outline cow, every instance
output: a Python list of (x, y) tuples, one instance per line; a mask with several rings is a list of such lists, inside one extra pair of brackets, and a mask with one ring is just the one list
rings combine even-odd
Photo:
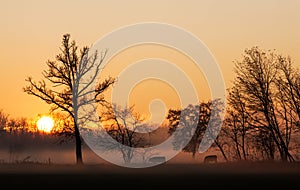
[(149, 160), (148, 161), (152, 163), (165, 163), (166, 161), (166, 157), (164, 156), (156, 156), (149, 158)]
[(217, 163), (217, 155), (207, 155), (209, 156), (205, 156), (204, 161), (204, 163)]

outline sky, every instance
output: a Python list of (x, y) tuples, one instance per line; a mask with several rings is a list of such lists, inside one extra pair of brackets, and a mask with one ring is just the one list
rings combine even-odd
[[(246, 0), (229, 0), (225, 1), (211, 0), (192, 0), (188, 1), (168, 0), (163, 1), (159, 0), (148, 1), (144, 0), (121, 1), (113, 0), (108, 1), (96, 0), (79, 1), (75, 0), (67, 0), (63, 1), (55, 0), (49, 1), (27, 0), (0, 0), (0, 21), (1, 25), (0, 36), (0, 108), (14, 117), (31, 117), (48, 112), (49, 106), (37, 98), (26, 94), (22, 89), (26, 84), (25, 77), (32, 76), (36, 81), (42, 78), (41, 72), (46, 69), (46, 60), (55, 60), (55, 55), (59, 53), (59, 49), (63, 35), (69, 33), (79, 46), (90, 46), (103, 36), (121, 27), (144, 22), (154, 22), (165, 23), (180, 27), (190, 32), (203, 42), (209, 49), (220, 67), (226, 87), (230, 87), (234, 74), (234, 61), (241, 60), (244, 49), (258, 46), (264, 49), (276, 49), (278, 53), (291, 56), (295, 66), (300, 67), (300, 15), (299, 11), (300, 1), (296, 0)], [(168, 48), (160, 47), (143, 46), (130, 49), (119, 56), (118, 64), (123, 59), (130, 64), (130, 60), (136, 60), (151, 56), (163, 57), (172, 61), (181, 60), (180, 55)], [(131, 102), (135, 104), (140, 102), (133, 101), (140, 98), (147, 102), (156, 95), (161, 96), (172, 92), (172, 89), (165, 84), (158, 84), (152, 85), (153, 81), (145, 81), (144, 83), (136, 86), (138, 90), (132, 91)], [(196, 84), (197, 91), (207, 96), (207, 86), (200, 75), (191, 73), (191, 77)], [(104, 69), (104, 76), (120, 73), (120, 69), (114, 66), (113, 59), (111, 65)], [(145, 85), (148, 90), (153, 85), (152, 92), (144, 96), (140, 93), (145, 91)], [(197, 72), (191, 66), (187, 72)], [(162, 97), (166, 102), (171, 101), (169, 97)], [(156, 89), (164, 89), (163, 93), (158, 90)], [(194, 77), (199, 75), (199, 81)], [(187, 62), (188, 58), (181, 58)]]

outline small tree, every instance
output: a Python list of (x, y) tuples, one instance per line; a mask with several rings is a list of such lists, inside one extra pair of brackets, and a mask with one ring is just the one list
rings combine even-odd
[(226, 111), (226, 116), (224, 124), (223, 131), (224, 131), (226, 136), (230, 138), (233, 141), (234, 145), (235, 154), (238, 160), (247, 160), (248, 158), (247, 147), (249, 145), (247, 142), (247, 134), (251, 129), (251, 125), (245, 103), (242, 98), (242, 95), (238, 88), (234, 87), (232, 87), (229, 92), (228, 100), (228, 104), (229, 106)]
[(119, 106), (114, 105), (107, 107), (106, 111), (102, 112), (101, 122), (103, 122), (105, 127), (106, 132), (115, 140), (113, 141), (103, 138), (99, 138), (99, 144), (104, 150), (109, 151), (120, 151), (124, 160), (125, 164), (130, 164), (133, 157), (136, 152), (135, 152), (133, 148), (140, 147), (144, 147), (148, 144), (142, 139), (144, 139), (137, 131), (139, 127), (144, 127), (140, 125), (143, 120), (139, 114), (134, 112), (134, 107), (132, 106), (129, 108), (123, 108)]
[(4, 113), (3, 110), (0, 110), (0, 132), (4, 131), (6, 126), (8, 122), (8, 114)]
[[(206, 133), (207, 136), (205, 137), (208, 141), (213, 140), (214, 144), (221, 152), (225, 160), (227, 160), (227, 157), (223, 148), (223, 144), (221, 139), (219, 139), (217, 133), (219, 133), (218, 127), (212, 127), (208, 128), (209, 121), (213, 126), (220, 126), (222, 121), (220, 114), (224, 106), (221, 100), (217, 99), (207, 102), (203, 102), (198, 105), (190, 105), (182, 110), (169, 110), (167, 118), (169, 122), (169, 133), (175, 132), (175, 140), (173, 143), (175, 149), (181, 148), (185, 144), (183, 151), (192, 153), (192, 155), (194, 158), (199, 149), (201, 141)], [(199, 110), (199, 115), (195, 115), (195, 110)], [(181, 120), (181, 128), (177, 129)], [(197, 126), (196, 129), (192, 126)], [(216, 137), (215, 139), (212, 137)]]
[[(82, 141), (77, 123), (78, 115), (78, 108), (83, 105), (77, 99), (85, 95), (79, 86), (82, 79), (86, 76), (89, 71), (94, 70), (93, 76), (89, 80), (91, 81), (85, 84), (87, 87), (93, 84), (92, 81), (96, 80), (100, 70), (100, 66), (103, 62), (107, 51), (102, 52), (99, 58), (97, 52), (94, 54), (88, 57), (88, 47), (83, 47), (78, 53), (78, 47), (75, 42), (70, 40), (70, 34), (63, 35), (61, 53), (56, 56), (56, 61), (47, 61), (48, 70), (43, 71), (43, 77), (54, 86), (49, 87), (44, 80), (36, 82), (30, 77), (25, 80), (30, 84), (23, 88), (24, 92), (39, 98), (48, 104), (52, 105), (51, 112), (59, 109), (67, 113), (73, 120), (74, 125), (73, 128), (73, 133), (75, 137), (76, 149), (76, 156), (77, 164), (82, 164), (82, 150), (81, 152)], [(89, 93), (95, 93), (95, 99), (100, 102), (104, 100), (102, 94), (109, 86), (113, 84), (115, 80), (112, 78), (108, 78), (96, 86), (94, 91)], [(90, 103), (89, 101), (84, 103)]]
[[(198, 105), (190, 105), (185, 108), (186, 109), (180, 110), (176, 110), (170, 109), (167, 116), (167, 119), (169, 123), (169, 132), (170, 134), (174, 133), (175, 138), (173, 144), (175, 150), (177, 150), (183, 148), (183, 151), (192, 153), (192, 155), (193, 159), (198, 151), (201, 139), (205, 130), (205, 128), (200, 124), (199, 120), (200, 120), (199, 116), (195, 114), (196, 110), (200, 110)], [(183, 125), (182, 126), (179, 130), (178, 128), (179, 124)], [(195, 130), (194, 126), (198, 126)], [(179, 122), (182, 121), (181, 123)]]

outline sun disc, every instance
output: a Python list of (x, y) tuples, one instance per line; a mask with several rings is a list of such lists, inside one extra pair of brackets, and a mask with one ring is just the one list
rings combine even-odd
[(46, 132), (49, 132), (47, 133), (51, 132), (52, 129), (54, 125), (54, 121), (51, 117), (47, 116), (44, 116), (40, 118), (37, 122), (37, 124), (38, 130)]

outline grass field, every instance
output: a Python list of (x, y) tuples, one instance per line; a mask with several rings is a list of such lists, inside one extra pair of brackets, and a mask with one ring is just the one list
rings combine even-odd
[(17, 187), (41, 188), (80, 187), (84, 189), (92, 187), (94, 189), (110, 188), (111, 189), (154, 189), (166, 187), (167, 188), (181, 188), (185, 189), (190, 188), (200, 189), (205, 188), (247, 189), (268, 188), (280, 188), (285, 189), (292, 186), (300, 186), (300, 163), (265, 163), (227, 163), (205, 164), (165, 164), (149, 168), (137, 169), (126, 168), (110, 165), (89, 165), (77, 166), (73, 165), (43, 164), (36, 164), (32, 163), (22, 164), (0, 164), (0, 187)]

